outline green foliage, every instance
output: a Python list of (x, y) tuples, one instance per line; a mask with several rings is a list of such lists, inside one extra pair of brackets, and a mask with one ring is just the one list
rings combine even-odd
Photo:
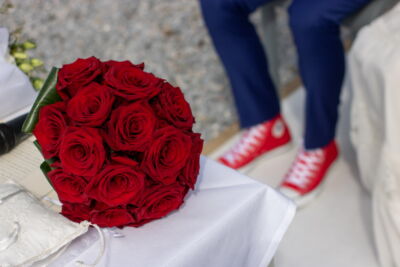
[(37, 47), (35, 42), (31, 41), (26, 41), (21, 45), (27, 50), (33, 49)]
[(10, 55), (17, 66), (29, 77), (32, 84), (35, 90), (38, 91), (40, 90), (43, 84), (43, 80), (40, 76), (45, 72), (44, 64), (42, 60), (37, 58), (29, 56), (29, 50), (35, 49), (37, 46), (35, 42), (31, 40), (20, 42), (22, 29), (18, 29), (18, 30), (11, 32), (10, 36), (11, 44), (9, 45)]
[(31, 64), (34, 68), (42, 66), (44, 64), (42, 60), (41, 62), (41, 60), (36, 58), (32, 58), (30, 61)]
[(38, 120), (39, 112), (41, 107), (60, 101), (61, 99), (56, 90), (55, 86), (56, 88), (58, 69), (53, 67), (46, 80), (43, 85), (42, 89), (40, 90), (39, 94), (34, 103), (31, 110), (26, 119), (22, 127), (22, 131), (26, 133), (31, 133), (33, 130)]
[(32, 84), (36, 91), (38, 91), (42, 88), (44, 83), (43, 79), (39, 78), (34, 78), (32, 79), (31, 80)]
[[(43, 161), (40, 166), (40, 168), (46, 178), (51, 186), (53, 187), (53, 186), (48, 176), (48, 172), (49, 172), (54, 169), (50, 165), (56, 161), (53, 159), (49, 159), (44, 161)], [(42, 150), (40, 145), (36, 139), (33, 143), (38, 150), (42, 153)]]
[(28, 63), (22, 63), (18, 65), (19, 67), (24, 73), (29, 74), (29, 72), (30, 72), (34, 69), (33, 66)]
[(50, 185), (54, 188), (54, 187), (51, 182), (51, 181), (48, 176), (48, 171), (49, 173), (52, 169), (50, 165), (49, 166), (48, 162), (44, 161), (40, 166), (40, 168)]
[(15, 59), (27, 59), (28, 57), (28, 55), (24, 52), (19, 52), (17, 51), (11, 54)]
[(36, 139), (34, 142), (33, 140), (33, 143), (35, 146), (39, 151), (40, 152), (42, 152), (41, 146), (40, 145)]

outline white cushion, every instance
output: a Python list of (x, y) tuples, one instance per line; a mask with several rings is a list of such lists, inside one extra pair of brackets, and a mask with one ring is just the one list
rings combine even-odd
[(71, 221), (59, 214), (51, 210), (44, 207), (39, 200), (15, 182), (10, 180), (0, 185), (0, 267), (19, 266), (23, 267), (32, 265), (36, 262), (44, 260), (68, 244), (77, 237), (87, 232), (89, 223), (85, 221), (79, 224)]

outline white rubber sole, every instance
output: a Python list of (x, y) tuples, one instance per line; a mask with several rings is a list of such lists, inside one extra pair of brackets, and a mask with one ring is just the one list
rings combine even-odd
[(278, 147), (272, 150), (266, 152), (255, 159), (250, 163), (236, 170), (238, 171), (245, 174), (249, 172), (254, 169), (259, 162), (281, 155), (291, 150), (294, 146), (292, 141), (291, 141), (286, 144)]
[(307, 194), (302, 196), (296, 192), (296, 191), (286, 187), (279, 187), (276, 189), (287, 197), (294, 201), (294, 202), (299, 209), (303, 208), (306, 206), (319, 196), (322, 192), (325, 186), (327, 179), (327, 177), (330, 173), (333, 168), (336, 164), (338, 162), (339, 158), (338, 157), (331, 165), (327, 171), (325, 175), (325, 177), (318, 187), (311, 192)]

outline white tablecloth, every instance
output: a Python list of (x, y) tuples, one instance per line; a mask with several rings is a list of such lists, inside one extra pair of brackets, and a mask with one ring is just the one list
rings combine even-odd
[[(107, 248), (99, 266), (116, 267), (267, 267), (275, 252), (295, 213), (295, 205), (272, 188), (248, 178), (211, 160), (202, 157), (201, 162), (201, 171), (196, 189), (187, 196), (185, 204), (179, 211), (173, 213), (165, 218), (148, 224), (140, 228), (125, 228), (119, 231), (126, 236), (122, 238), (111, 237), (110, 231), (105, 231)], [(88, 263), (93, 262), (99, 252), (99, 242), (89, 241), (97, 235), (93, 229), (87, 235), (82, 237), (72, 244), (64, 254), (51, 266), (76, 266), (72, 263), (77, 260), (82, 260)]]

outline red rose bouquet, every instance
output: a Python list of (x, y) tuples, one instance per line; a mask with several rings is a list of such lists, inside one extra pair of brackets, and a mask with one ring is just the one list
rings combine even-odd
[(121, 62), (113, 61), (102, 62), (95, 57), (80, 59), (59, 69), (53, 68), (40, 93), (23, 127), (24, 132), (33, 132), (37, 140), (36, 144), (45, 158), (41, 168), (57, 193), (62, 204), (62, 214), (72, 220), (78, 222), (87, 220), (102, 227), (123, 226), (139, 226), (164, 216), (181, 206), (189, 189), (193, 189), (199, 172), (199, 159), (203, 144), (200, 134), (193, 133), (192, 128), (194, 121), (191, 110), (180, 89), (144, 70), (144, 64), (135, 65), (128, 61)]

